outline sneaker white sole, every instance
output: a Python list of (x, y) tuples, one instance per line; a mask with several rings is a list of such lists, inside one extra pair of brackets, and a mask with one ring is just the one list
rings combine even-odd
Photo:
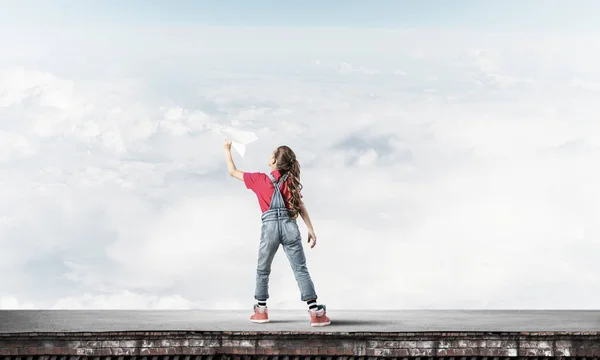
[(250, 320), (251, 322), (256, 323), (267, 323), (269, 322), (268, 318), (267, 320)]
[(317, 327), (326, 326), (331, 324), (330, 320), (329, 322), (319, 323), (311, 323), (312, 328), (313, 327)]

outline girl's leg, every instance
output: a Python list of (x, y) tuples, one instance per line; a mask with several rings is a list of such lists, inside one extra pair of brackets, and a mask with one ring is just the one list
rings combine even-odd
[(306, 264), (306, 259), (302, 245), (301, 236), (296, 221), (290, 220), (283, 223), (283, 247), (292, 268), (301, 293), (301, 300), (306, 302), (309, 307), (309, 312), (311, 319), (311, 326), (329, 326), (331, 322), (326, 313), (325, 305), (316, 305), (317, 296), (315, 291), (313, 282), (309, 274)]
[(277, 222), (273, 221), (269, 221), (262, 224), (261, 237), (258, 256), (256, 276), (255, 297), (256, 300), (261, 300), (265, 302), (269, 298), (268, 287), (272, 263), (279, 246), (279, 241), (277, 231)]
[[(305, 302), (312, 300), (316, 303), (317, 296), (315, 290), (314, 285), (307, 268), (305, 254), (302, 245), (301, 236), (296, 221), (292, 220), (289, 220), (282, 223), (283, 237), (283, 248), (287, 256), (299, 288), (301, 295), (301, 300)], [(312, 301), (309, 305), (309, 308), (312, 304)]]

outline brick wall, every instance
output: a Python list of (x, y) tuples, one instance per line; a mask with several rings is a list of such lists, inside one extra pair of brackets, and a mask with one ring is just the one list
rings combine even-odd
[(225, 355), (229, 358), (250, 359), (285, 358), (303, 360), (308, 356), (314, 359), (373, 360), (377, 358), (454, 358), (459, 359), (488, 358), (536, 358), (574, 357), (600, 360), (600, 332), (570, 333), (340, 333), (306, 332), (112, 332), (108, 333), (40, 333), (0, 334), (0, 359), (31, 360), (41, 358), (45, 360), (65, 360), (60, 356), (70, 356), (74, 359), (87, 357), (105, 360), (112, 358), (123, 360), (132, 356), (154, 360), (179, 357), (192, 355), (213, 358), (221, 358)]

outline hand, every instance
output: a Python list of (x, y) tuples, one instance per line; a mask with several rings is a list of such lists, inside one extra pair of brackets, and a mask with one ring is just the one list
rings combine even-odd
[(308, 232), (308, 243), (310, 244), (310, 248), (314, 248), (315, 244), (316, 246), (316, 241), (317, 239), (315, 233), (313, 229), (309, 229)]
[(228, 151), (230, 151), (232, 143), (230, 140), (226, 139), (225, 140), (224, 145), (224, 149)]

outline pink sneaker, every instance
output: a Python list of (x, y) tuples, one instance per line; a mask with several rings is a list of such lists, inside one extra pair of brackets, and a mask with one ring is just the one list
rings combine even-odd
[(317, 309), (315, 310), (309, 310), (309, 313), (311, 317), (311, 326), (314, 327), (318, 327), (330, 325), (331, 321), (330, 318), (327, 317), (326, 312), (326, 306), (324, 305), (318, 305)]
[(262, 308), (257, 305), (259, 304), (255, 304), (254, 307), (254, 315), (251, 316), (250, 320), (255, 323), (265, 323), (269, 322), (268, 314), (268, 310), (266, 307)]

